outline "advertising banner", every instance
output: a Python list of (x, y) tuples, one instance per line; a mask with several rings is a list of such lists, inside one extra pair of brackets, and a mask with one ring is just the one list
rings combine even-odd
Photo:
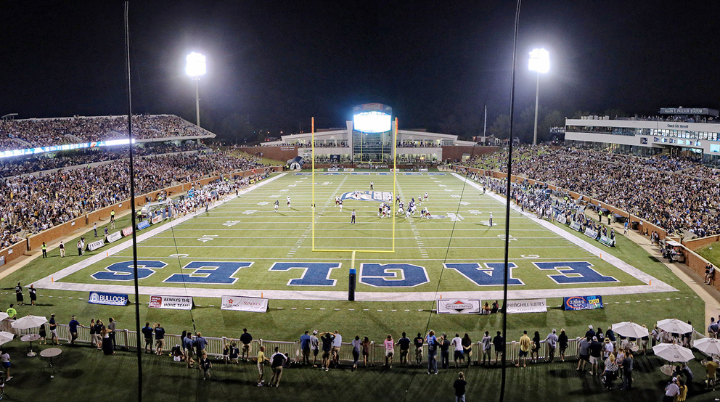
[(87, 248), (88, 251), (93, 251), (104, 246), (104, 240), (100, 240), (90, 243), (88, 243)]
[(124, 306), (128, 304), (129, 298), (127, 294), (119, 294), (100, 292), (90, 292), (89, 294), (88, 303), (95, 304), (109, 305), (120, 306)]
[(156, 216), (152, 218), (151, 222), (152, 224), (156, 224), (162, 221), (163, 219), (164, 212), (163, 211), (163, 215), (156, 215)]
[(268, 299), (251, 297), (235, 296), (223, 296), (221, 308), (223, 310), (231, 310), (240, 311), (257, 312), (266, 313), (268, 306)]
[(547, 312), (547, 308), (546, 299), (533, 299), (531, 300), (508, 300), (506, 307), (506, 312), (510, 314), (521, 313)]
[(137, 224), (138, 231), (146, 228), (150, 226), (150, 224), (148, 220), (144, 220)]
[(193, 298), (189, 296), (150, 296), (149, 308), (153, 308), (170, 309), (191, 310), (193, 306)]
[(556, 219), (558, 223), (563, 224), (564, 224), (568, 221), (567, 220), (564, 214), (559, 214)]
[(589, 237), (593, 239), (596, 239), (598, 235), (598, 231), (594, 230), (593, 230), (588, 227), (585, 231), (584, 234)]
[(570, 225), (570, 228), (579, 232), (580, 230), (581, 232), (581, 226), (577, 221), (573, 221)]
[(595, 296), (586, 296), (564, 297), (563, 300), (563, 310), (587, 310), (604, 308), (602, 300), (602, 296), (597, 295)]
[(106, 241), (109, 243), (111, 243), (121, 239), (122, 235), (120, 231), (118, 231), (111, 234), (110, 234), (106, 237)]
[(478, 299), (441, 299), (437, 301), (437, 314), (479, 314), (481, 311), (481, 301)]
[(133, 227), (131, 226), (121, 230), (121, 232), (123, 236), (128, 236), (132, 234), (133, 232)]

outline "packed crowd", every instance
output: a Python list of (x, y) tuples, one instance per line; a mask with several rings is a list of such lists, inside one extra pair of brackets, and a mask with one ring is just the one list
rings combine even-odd
[[(126, 145), (122, 149), (104, 148), (93, 148), (59, 152), (54, 155), (45, 154), (22, 156), (0, 159), (0, 177), (9, 177), (67, 167), (127, 158), (129, 153)], [(133, 149), (135, 156), (144, 156), (206, 149), (205, 145), (189, 142), (180, 146), (169, 143), (146, 143)]]
[[(11, 120), (0, 121), (0, 150), (7, 150), (74, 143), (94, 142), (104, 140), (127, 139), (127, 116), (76, 117), (67, 118)], [(180, 136), (189, 137), (209, 135), (209, 132), (174, 115), (135, 115), (132, 127), (134, 138), (139, 139), (174, 137)]]
[[(664, 229), (669, 233), (687, 232), (701, 237), (720, 233), (720, 187), (714, 169), (694, 164), (690, 160), (660, 156), (649, 158), (617, 155), (599, 151), (568, 148), (526, 147), (517, 150), (513, 158), (513, 173), (555, 185), (567, 190), (590, 196), (603, 202), (629, 212)], [(506, 171), (507, 150), (503, 152), (478, 156), (463, 165), (484, 169)]]
[[(10, 178), (0, 179), (0, 187), (4, 196), (0, 200), (0, 247), (7, 247), (27, 235), (36, 233), (68, 221), (95, 210), (129, 199), (130, 184), (129, 179), (129, 167), (127, 163), (111, 163), (94, 167), (85, 167), (73, 170), (63, 170), (38, 177), (30, 176), (18, 176)], [(262, 165), (258, 162), (224, 152), (214, 153), (175, 154), (148, 157), (135, 160), (135, 194), (143, 194), (167, 187), (176, 183), (188, 183), (207, 176), (225, 174), (241, 170), (249, 170)]]

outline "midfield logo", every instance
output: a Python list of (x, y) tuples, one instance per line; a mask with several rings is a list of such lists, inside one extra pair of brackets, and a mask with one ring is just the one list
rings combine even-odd
[(393, 197), (391, 192), (371, 191), (355, 191), (353, 192), (347, 192), (342, 194), (341, 199), (344, 200), (374, 201), (381, 202), (393, 202)]

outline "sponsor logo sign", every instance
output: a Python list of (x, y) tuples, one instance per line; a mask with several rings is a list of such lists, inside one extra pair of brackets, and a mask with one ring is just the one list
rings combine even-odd
[(123, 236), (128, 236), (132, 234), (133, 232), (133, 227), (131, 226), (121, 230), (121, 232)]
[(170, 309), (191, 310), (193, 306), (193, 298), (188, 296), (150, 296), (149, 308), (153, 308)]
[(109, 243), (111, 243), (121, 239), (122, 235), (120, 231), (118, 231), (111, 234), (110, 234), (106, 237), (106, 241)]
[(156, 215), (156, 216), (152, 218), (151, 222), (152, 224), (156, 224), (162, 221), (163, 219), (164, 218), (160, 215)]
[(90, 243), (88, 243), (87, 248), (88, 251), (93, 251), (104, 246), (104, 240), (100, 240)]
[(437, 314), (479, 314), (481, 309), (481, 301), (478, 299), (441, 299), (437, 301)]
[(505, 308), (508, 314), (525, 313), (547, 312), (547, 308), (546, 299), (533, 299), (531, 300), (508, 300), (507, 304)]
[(266, 313), (268, 306), (268, 299), (260, 298), (237, 296), (223, 296), (222, 301), (221, 310), (227, 310), (244, 311)]
[(565, 224), (567, 221), (565, 215), (560, 214), (557, 218), (557, 222), (561, 224)]
[(587, 310), (604, 308), (602, 300), (602, 296), (597, 295), (595, 296), (585, 296), (563, 297), (563, 306), (564, 310)]
[(352, 192), (347, 192), (342, 194), (340, 198), (343, 200), (374, 201), (381, 202), (393, 202), (393, 197), (391, 192), (371, 191), (354, 191)]
[(150, 226), (150, 224), (148, 220), (143, 220), (143, 221), (137, 224), (138, 231), (146, 228)]
[(124, 306), (128, 304), (129, 298), (127, 294), (119, 294), (100, 292), (89, 292), (88, 303), (95, 304), (109, 305), (120, 306)]

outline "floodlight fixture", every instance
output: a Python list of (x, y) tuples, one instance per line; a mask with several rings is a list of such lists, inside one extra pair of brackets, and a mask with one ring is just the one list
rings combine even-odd
[(535, 48), (530, 52), (529, 65), (529, 70), (537, 72), (536, 83), (536, 91), (535, 114), (534, 128), (533, 141), (533, 145), (537, 145), (537, 129), (539, 105), (539, 79), (540, 73), (548, 73), (550, 65), (549, 58), (549, 52), (543, 48)]
[(202, 54), (195, 52), (191, 52), (186, 58), (186, 74), (189, 76), (197, 79), (201, 76), (206, 74), (206, 57)]

